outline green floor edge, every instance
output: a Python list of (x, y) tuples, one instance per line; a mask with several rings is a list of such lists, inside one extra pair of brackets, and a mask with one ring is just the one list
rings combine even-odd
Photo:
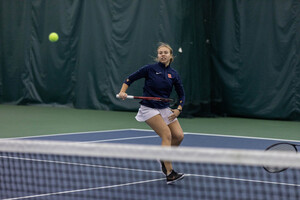
[[(44, 135), (64, 133), (95, 131), (121, 129), (150, 129), (145, 123), (138, 122), (134, 119), (136, 112), (126, 112), (78, 109), (62, 107), (40, 106), (27, 106), (5, 105), (0, 105), (0, 138), (24, 137), (29, 136)], [(178, 118), (185, 133), (186, 132), (241, 136), (296, 140), (300, 140), (300, 122), (292, 121), (268, 120), (224, 117), (219, 117), (215, 118)]]

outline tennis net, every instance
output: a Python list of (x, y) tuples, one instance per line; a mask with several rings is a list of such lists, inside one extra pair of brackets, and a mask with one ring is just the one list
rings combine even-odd
[[(84, 143), (26, 140), (0, 140), (0, 199), (70, 199), (74, 200), (81, 199), (87, 200), (92, 199), (116, 200), (171, 199), (189, 200), (194, 199), (209, 200), (213, 199), (248, 200), (292, 200), (300, 199), (300, 155), (284, 152), (269, 152), (244, 150), (201, 148), (189, 148), (185, 147), (173, 148), (154, 146)], [(172, 185), (167, 185), (165, 176), (161, 172), (158, 160), (172, 160), (174, 169), (179, 172), (185, 173), (185, 178)], [(286, 171), (279, 173), (267, 173), (262, 166), (271, 166), (290, 167)]]

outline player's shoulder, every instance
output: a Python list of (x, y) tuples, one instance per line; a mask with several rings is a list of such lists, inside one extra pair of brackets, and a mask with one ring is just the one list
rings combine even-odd
[(159, 67), (157, 63), (153, 63), (145, 65), (141, 68), (149, 72), (157, 70)]
[(171, 67), (170, 65), (169, 69), (170, 71), (176, 74), (178, 74), (178, 72), (172, 67), (174, 66)]
[(152, 63), (145, 65), (150, 68), (155, 68), (159, 66), (158, 63)]
[(157, 65), (154, 63), (150, 64), (147, 64), (141, 67), (144, 68), (153, 68)]
[(170, 73), (172, 77), (176, 80), (179, 79), (179, 74), (174, 68), (170, 66), (168, 70), (168, 73)]

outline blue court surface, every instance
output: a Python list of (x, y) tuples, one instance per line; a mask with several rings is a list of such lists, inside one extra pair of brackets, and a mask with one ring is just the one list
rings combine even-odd
[[(160, 145), (161, 141), (159, 137), (155, 132), (151, 130), (133, 129), (123, 129), (119, 130), (115, 130), (101, 131), (89, 132), (69, 133), (41, 136), (25, 137), (20, 139), (52, 140), (61, 141), (83, 142), (100, 143), (120, 143), (129, 144)], [(184, 139), (181, 146), (192, 147), (203, 147), (222, 148), (245, 149), (255, 149), (264, 150), (269, 146), (275, 143), (283, 141), (289, 141), (291, 140), (281, 140), (262, 138), (246, 137), (219, 135), (200, 133), (190, 133), (186, 132)], [(299, 143), (299, 141), (291, 141), (291, 142), (295, 143)]]
[[(262, 188), (268, 192), (268, 190), (274, 190), (274, 186), (280, 185), (284, 187), (283, 192), (293, 192), (295, 188), (300, 191), (300, 180), (296, 179), (289, 180), (289, 182), (283, 181), (278, 183), (278, 174), (274, 175), (266, 172), (260, 168), (254, 170), (259, 170), (263, 177), (252, 177), (244, 174), (238, 176), (234, 174), (230, 176), (222, 174), (217, 174), (212, 171), (204, 172), (205, 165), (201, 167), (200, 171), (195, 171), (184, 168), (186, 177), (172, 186), (166, 185), (165, 178), (160, 171), (161, 170), (157, 162), (148, 164), (149, 168), (139, 169), (134, 168), (129, 170), (137, 174), (140, 173), (152, 173), (151, 179), (143, 179), (143, 175), (136, 178), (129, 176), (119, 180), (118, 184), (107, 185), (87, 184), (88, 187), (79, 191), (70, 188), (66, 193), (89, 193), (96, 190), (102, 194), (110, 193), (115, 195), (113, 199), (118, 199), (118, 191), (127, 191), (136, 190), (137, 184), (139, 191), (147, 190), (152, 187), (164, 190), (173, 190), (181, 196), (172, 199), (196, 199), (200, 196), (204, 199), (209, 199), (213, 198), (218, 199), (219, 194), (215, 194), (211, 191), (206, 191), (207, 184), (216, 184), (212, 181), (218, 180), (218, 184), (222, 184), (223, 189), (218, 189), (228, 193), (226, 188), (230, 185), (236, 185), (240, 192), (248, 191), (251, 184), (255, 185), (254, 193)], [(17, 138), (18, 139), (69, 141), (87, 143), (118, 143), (133, 144), (160, 145), (161, 140), (152, 130), (126, 129), (115, 130), (88, 132), (56, 134), (52, 135)], [(269, 146), (282, 140), (259, 138), (244, 137), (217, 135), (198, 133), (185, 133), (184, 141), (180, 146), (191, 147), (203, 147), (222, 148), (245, 149), (256, 149), (263, 150)], [(102, 166), (106, 166), (101, 170), (114, 174), (118, 171), (127, 171), (131, 164), (126, 164), (113, 166), (103, 163), (98, 163), (97, 171)], [(193, 194), (194, 198), (189, 197), (185, 198), (185, 193), (192, 193), (180, 185), (193, 185), (193, 183), (202, 185), (202, 191), (195, 189)], [(28, 198), (31, 199), (60, 199), (59, 191), (52, 191), (48, 194), (45, 190), (44, 196)], [(32, 192), (27, 194), (18, 195), (19, 199), (27, 199), (27, 196), (36, 195)], [(144, 199), (152, 199), (153, 196), (148, 192), (144, 191), (145, 194)], [(276, 194), (269, 200), (280, 199), (276, 197), (277, 191), (271, 191)], [(153, 198), (154, 199), (169, 199), (158, 194), (157, 198)], [(204, 192), (211, 192), (210, 196), (205, 196)], [(11, 193), (9, 197), (16, 197)], [(297, 141), (291, 141), (294, 143), (300, 143)], [(89, 165), (87, 170), (91, 170)], [(287, 172), (282, 172), (289, 174), (289, 169)], [(298, 199), (292, 197), (288, 199)], [(232, 190), (230, 187), (228, 190)]]

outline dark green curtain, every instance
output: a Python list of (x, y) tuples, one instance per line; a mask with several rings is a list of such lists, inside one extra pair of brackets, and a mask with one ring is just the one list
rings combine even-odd
[(222, 1), (213, 1), (212, 8), (211, 27), (212, 55), (213, 65), (220, 82), (222, 101), (224, 104), (225, 112), (231, 115), (250, 117), (282, 119), (300, 119), (300, 76), (299, 53), (300, 47), (299, 43), (300, 23), (300, 2), (297, 0), (278, 0), (266, 1), (239, 0), (229, 1), (224, 0)]
[[(141, 0), (135, 1), (113, 0), (30, 0), (24, 1), (12, 0), (10, 1), (1, 1), (1, 22), (0, 26), (1, 42), (1, 62), (0, 99), (2, 103), (27, 104), (52, 104), (72, 106), (79, 108), (114, 110), (136, 110), (139, 105), (136, 101), (129, 101), (123, 102), (115, 98), (115, 94), (119, 91), (122, 83), (126, 77), (144, 65), (153, 62), (156, 55), (156, 49), (158, 42), (168, 42), (174, 49), (176, 58), (173, 67), (181, 73), (187, 94), (187, 108), (192, 105), (199, 105), (202, 98), (201, 93), (207, 89), (201, 86), (204, 80), (200, 78), (201, 72), (201, 63), (204, 59), (201, 48), (199, 36), (202, 31), (194, 28), (194, 26), (201, 27), (197, 20), (201, 14), (197, 7), (202, 7), (198, 1), (171, 0)], [(128, 92), (135, 95), (142, 95), (142, 80), (131, 86)], [(57, 32), (60, 38), (57, 43), (50, 43), (47, 36), (51, 32)], [(184, 50), (181, 54), (177, 51), (180, 47)]]
[[(151, 63), (156, 55), (156, 46), (158, 42), (167, 42), (173, 47), (175, 56), (174, 68), (181, 74), (186, 93), (186, 102), (182, 116), (204, 116), (225, 115), (264, 118), (300, 120), (300, 71), (299, 66), (300, 4), (298, 0), (263, 0), (259, 1), (247, 0), (139, 0), (135, 1), (127, 0), (2, 0), (0, 6), (0, 102), (14, 104), (42, 104), (64, 106), (86, 109), (119, 110), (137, 110), (139, 104), (135, 101), (121, 101), (115, 98), (125, 78), (130, 74), (146, 64)], [(141, 96), (143, 80), (135, 82), (129, 89), (128, 93)], [(48, 36), (50, 32), (57, 32), (61, 38), (55, 43), (49, 43)], [(182, 52), (177, 51), (181, 48)]]

